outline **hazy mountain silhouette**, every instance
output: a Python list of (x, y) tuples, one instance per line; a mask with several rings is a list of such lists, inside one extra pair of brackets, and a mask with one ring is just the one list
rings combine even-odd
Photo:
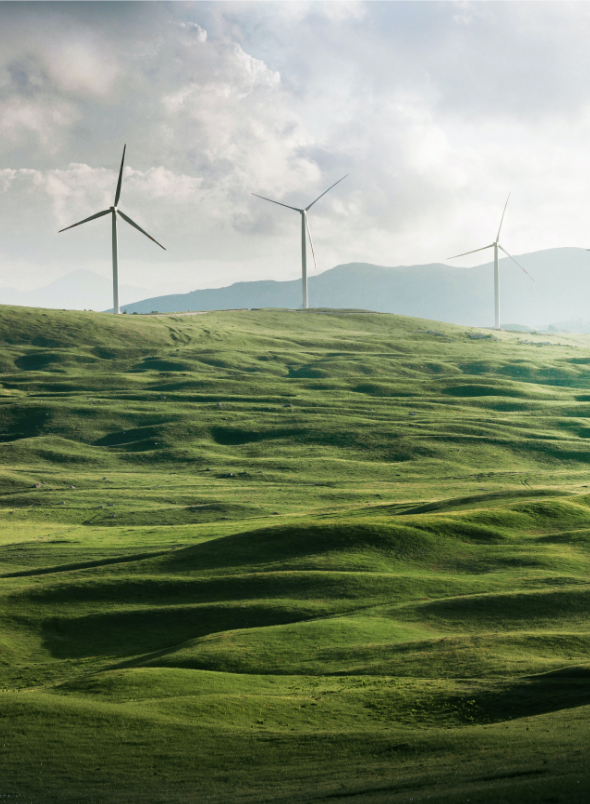
[[(343, 264), (309, 279), (310, 307), (357, 308), (414, 316), (467, 325), (492, 326), (494, 321), (493, 300), (493, 262), (466, 269), (439, 263), (426, 265), (387, 267), (361, 263)], [(590, 297), (590, 254), (580, 248), (558, 248), (521, 255), (516, 258), (534, 278), (534, 283), (508, 258), (500, 260), (502, 321), (520, 323), (536, 327), (546, 326), (552, 322), (588, 318), (588, 301)], [(129, 313), (165, 312), (262, 307), (298, 308), (301, 303), (301, 280), (240, 282), (227, 287), (154, 297), (121, 307)]]
[[(78, 269), (42, 287), (29, 291), (21, 291), (8, 287), (0, 288), (0, 304), (62, 309), (91, 309), (100, 311), (112, 304), (112, 280), (101, 276), (88, 270)], [(128, 302), (144, 298), (149, 291), (145, 289), (128, 285), (120, 285), (120, 298)]]

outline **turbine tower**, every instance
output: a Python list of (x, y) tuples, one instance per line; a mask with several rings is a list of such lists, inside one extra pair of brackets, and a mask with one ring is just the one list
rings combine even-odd
[(502, 251), (520, 268), (526, 273), (533, 282), (534, 280), (522, 266), (500, 245), (499, 241), (500, 233), (503, 222), (506, 209), (510, 195), (509, 193), (501, 218), (496, 240), (492, 244), (478, 249), (448, 258), (446, 259), (453, 259), (489, 249), (494, 248), (494, 280), (495, 302), (495, 329), (501, 329), (500, 322), (500, 289), (499, 266), (499, 261), (498, 250)]
[(112, 252), (113, 274), (113, 308), (114, 314), (120, 314), (119, 301), (118, 260), (117, 221), (117, 214), (129, 224), (138, 230), (163, 249), (166, 250), (161, 244), (152, 237), (129, 217), (117, 207), (121, 194), (123, 170), (126, 147), (125, 144), (122, 158), (114, 202), (114, 205), (108, 209), (97, 213), (77, 223), (58, 231), (62, 232), (108, 214), (112, 214)]
[(285, 207), (298, 212), (301, 214), (301, 242), (302, 264), (302, 291), (303, 301), (302, 305), (303, 309), (308, 309), (308, 289), (307, 266), (306, 239), (308, 235), (314, 261), (314, 265), (317, 268), (311, 235), (307, 218), (307, 213), (310, 208), (334, 187), (349, 175), (347, 174), (332, 185), (305, 208), (302, 209), (293, 207), (271, 199), (252, 193), (251, 194), (257, 197)]

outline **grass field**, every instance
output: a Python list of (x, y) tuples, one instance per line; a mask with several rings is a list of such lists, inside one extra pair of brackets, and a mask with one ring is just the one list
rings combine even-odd
[(383, 802), (586, 802), (590, 797), (590, 356), (590, 337), (496, 333), (395, 316), (350, 312), (243, 311), (181, 317), (119, 316), (2, 307), (0, 311), (0, 799), (23, 802), (146, 802), (379, 804)]

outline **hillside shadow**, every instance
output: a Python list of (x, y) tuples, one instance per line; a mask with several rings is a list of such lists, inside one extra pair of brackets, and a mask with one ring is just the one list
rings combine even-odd
[(513, 490), (480, 494), (448, 499), (420, 505), (394, 512), (401, 516), (435, 512), (451, 511), (455, 509), (468, 508), (487, 502), (503, 502), (533, 497), (536, 499), (540, 497), (561, 497), (570, 496), (569, 492), (555, 489), (525, 489), (521, 490)]
[(237, 629), (269, 626), (297, 622), (315, 615), (303, 606), (281, 607), (275, 603), (269, 605), (250, 603), (239, 605), (193, 605), (162, 607), (148, 607), (91, 614), (75, 618), (53, 617), (42, 622), (41, 633), (45, 646), (55, 658), (62, 659), (101, 655), (116, 656), (120, 657), (175, 648), (181, 643), (216, 633)]
[(3, 573), (0, 577), (7, 578), (25, 577), (43, 575), (95, 568), (116, 564), (122, 564), (156, 557), (168, 552), (167, 550), (144, 553), (140, 553), (112, 558), (107, 558), (94, 561), (78, 562), (52, 566), (48, 566), (27, 570), (23, 570), (10, 573)]
[(565, 709), (571, 709), (590, 705), (590, 668), (586, 666), (569, 667), (520, 680), (499, 690), (494, 690), (475, 696), (478, 712), (477, 719), (495, 722), (514, 720), (520, 718), (537, 716)]
[(51, 421), (51, 411), (49, 407), (39, 407), (31, 405), (20, 405), (16, 404), (5, 408), (1, 413), (0, 420), (0, 441), (5, 442), (15, 441), (20, 439), (33, 437), (39, 435), (42, 428)]
[(50, 353), (38, 353), (36, 354), (29, 354), (21, 356), (14, 361), (16, 367), (24, 371), (38, 371), (43, 370), (57, 363), (64, 363), (63, 356)]
[(573, 620), (586, 619), (590, 613), (590, 588), (572, 587), (539, 591), (489, 594), (450, 598), (426, 603), (420, 607), (420, 616), (433, 617), (447, 623), (454, 622), (473, 629), (492, 628), (496, 630), (508, 631), (517, 627), (536, 628), (542, 623), (555, 622), (566, 622), (571, 624)]
[(462, 384), (441, 389), (441, 393), (449, 396), (458, 397), (511, 397), (515, 398), (526, 397), (527, 394), (516, 389), (507, 388), (500, 385), (490, 385)]
[(131, 371), (136, 372), (154, 371), (163, 372), (189, 372), (193, 371), (193, 366), (186, 363), (155, 357), (147, 357), (141, 362), (132, 367)]
[(295, 438), (308, 435), (308, 430), (303, 428), (281, 428), (256, 431), (239, 428), (223, 427), (213, 427), (210, 431), (214, 441), (221, 445), (240, 445), (250, 443), (258, 443), (263, 441)]
[[(257, 572), (206, 578), (177, 577), (173, 578), (143, 577), (139, 578), (127, 577), (109, 581), (82, 582), (78, 579), (61, 579), (49, 586), (31, 592), (26, 596), (37, 605), (102, 603), (144, 605), (148, 602), (153, 605), (206, 604), (288, 599), (293, 600), (327, 599), (355, 601), (360, 600), (391, 600), (391, 597), (406, 593), (412, 582), (402, 581), (386, 573), (360, 572), (356, 573), (315, 571), (294, 571), (288, 572)], [(0, 577), (14, 577), (18, 575), (33, 573), (14, 573)], [(142, 556), (134, 556), (128, 560), (140, 560)], [(123, 563), (113, 559), (112, 563)]]
[(154, 440), (163, 437), (161, 428), (146, 426), (144, 427), (132, 428), (128, 430), (111, 433), (93, 442), (93, 446), (112, 447), (121, 447), (129, 450), (136, 451), (148, 449), (152, 449), (154, 444)]
[(307, 365), (298, 368), (288, 367), (288, 377), (298, 379), (324, 379), (330, 376), (329, 372), (311, 365)]
[(414, 398), (420, 396), (420, 394), (416, 392), (415, 393), (398, 390), (397, 386), (372, 383), (363, 383), (350, 388), (352, 392), (381, 397), (406, 398)]
[(294, 559), (333, 553), (344, 553), (352, 550), (357, 557), (365, 552), (373, 558), (376, 554), (382, 559), (394, 561), (406, 558), (418, 558), (428, 556), (440, 549), (440, 540), (415, 528), (383, 525), (362, 525), (341, 523), (315, 526), (281, 526), (239, 533), (210, 541), (191, 547), (175, 551), (159, 562), (160, 570), (176, 572), (228, 568), (239, 566), (261, 566), (285, 562)]

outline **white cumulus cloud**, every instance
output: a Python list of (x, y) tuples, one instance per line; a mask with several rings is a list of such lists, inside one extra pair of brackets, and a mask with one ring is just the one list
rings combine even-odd
[[(44, 265), (61, 265), (64, 273), (74, 267), (103, 265), (108, 273), (108, 233), (99, 221), (56, 237), (58, 229), (112, 204), (122, 145), (128, 146), (121, 208), (167, 245), (166, 274), (202, 284), (246, 278), (290, 278), (299, 274), (299, 219), (294, 213), (251, 196), (252, 191), (294, 206), (304, 206), (347, 172), (349, 177), (311, 209), (310, 218), (320, 270), (341, 262), (366, 261), (387, 265), (440, 261), (493, 236), (506, 195), (513, 190), (504, 231), (515, 253), (560, 245), (586, 245), (588, 149), (590, 108), (585, 79), (590, 69), (590, 9), (579, 3), (400, 2), (396, 3), (331, 2), (255, 3), (221, 2), (208, 4), (176, 3), (35, 4), (4, 4), (0, 41), (0, 283), (22, 264), (38, 278)], [(146, 275), (158, 276), (163, 257), (146, 239), (125, 234), (121, 261), (134, 273), (127, 281), (143, 286)]]

